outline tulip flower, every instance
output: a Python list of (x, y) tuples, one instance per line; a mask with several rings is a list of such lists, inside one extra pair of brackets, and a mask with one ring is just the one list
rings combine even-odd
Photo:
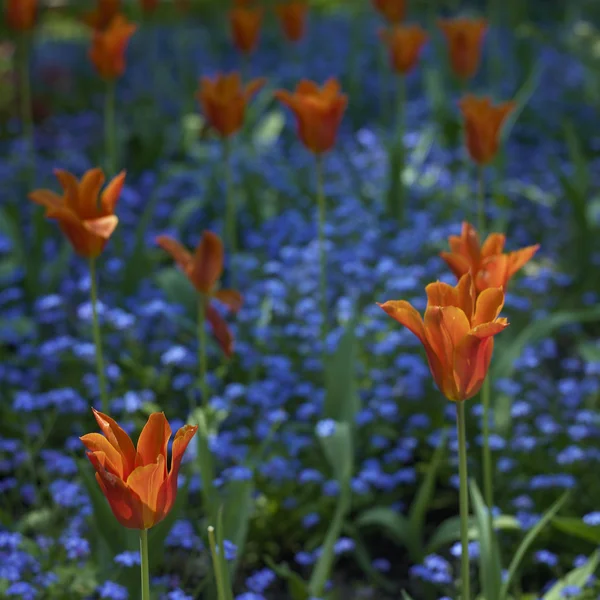
[(262, 78), (254, 79), (243, 87), (240, 73), (233, 72), (225, 75), (217, 74), (214, 78), (202, 77), (197, 94), (197, 98), (202, 107), (204, 115), (210, 125), (224, 138), (232, 135), (242, 128), (247, 104), (255, 93), (265, 84), (266, 79)]
[(380, 38), (389, 50), (390, 62), (394, 70), (398, 73), (404, 75), (408, 74), (415, 66), (419, 58), (423, 46), (426, 42), (428, 38), (427, 33), (420, 26), (416, 25), (406, 26), (398, 25), (388, 29), (382, 29), (380, 32)]
[(120, 14), (121, 4), (121, 0), (98, 0), (95, 10), (84, 15), (83, 19), (86, 24), (94, 30), (102, 31), (108, 28), (115, 17)]
[(531, 260), (539, 248), (539, 244), (533, 245), (508, 253), (503, 252), (506, 239), (504, 234), (496, 233), (490, 234), (481, 247), (478, 233), (472, 225), (467, 222), (463, 222), (460, 236), (453, 235), (449, 237), (450, 252), (443, 252), (439, 254), (448, 265), (458, 280), (468, 272), (472, 273), (477, 292), (480, 293), (489, 288), (501, 287), (505, 291), (510, 280), (525, 264)]
[(495, 158), (499, 145), (501, 129), (508, 115), (515, 109), (516, 104), (513, 100), (494, 106), (489, 97), (478, 97), (471, 95), (467, 95), (460, 100), (459, 105), (463, 116), (466, 136), (466, 145), (471, 159), (479, 165), (486, 165)]
[(56, 169), (55, 174), (63, 190), (62, 196), (46, 189), (36, 190), (30, 193), (29, 198), (46, 209), (46, 218), (57, 219), (60, 228), (69, 240), (78, 254), (89, 259), (98, 258), (118, 224), (118, 219), (114, 212), (125, 178), (124, 171), (112, 180), (101, 194), (100, 190), (104, 181), (104, 175), (101, 169), (96, 168), (87, 171), (79, 181), (69, 172)]
[(276, 5), (275, 10), (281, 25), (282, 30), (286, 38), (291, 42), (297, 42), (304, 36), (306, 19), (308, 8), (308, 3), (304, 0), (292, 0), (282, 4)]
[(237, 6), (229, 11), (229, 17), (233, 42), (240, 52), (246, 55), (250, 55), (255, 49), (258, 43), (264, 12), (261, 7)]
[(447, 41), (451, 66), (456, 76), (462, 80), (467, 80), (472, 78), (478, 70), (481, 58), (483, 39), (488, 27), (488, 22), (484, 19), (455, 18), (439, 20), (438, 24)]
[(11, 30), (18, 32), (25, 32), (30, 31), (34, 28), (36, 20), (38, 4), (38, 0), (5, 0), (5, 14), (6, 22)]
[(406, 12), (406, 0), (372, 0), (374, 7), (389, 23), (396, 24), (404, 20)]
[(128, 21), (122, 14), (114, 17), (106, 30), (102, 31), (96, 31), (94, 34), (91, 47), (89, 53), (90, 58), (100, 76), (104, 79), (111, 82), (122, 76), (125, 70), (125, 54), (129, 40), (135, 31), (137, 27)]
[(139, 2), (143, 12), (148, 15), (149, 15), (157, 10), (159, 4), (159, 0), (139, 0)]

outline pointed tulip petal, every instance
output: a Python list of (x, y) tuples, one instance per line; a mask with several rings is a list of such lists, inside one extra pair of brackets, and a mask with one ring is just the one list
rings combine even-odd
[(112, 179), (101, 194), (101, 205), (106, 214), (113, 214), (122, 191), (126, 175), (126, 171), (122, 171)]
[(233, 347), (234, 343), (233, 336), (226, 322), (216, 309), (209, 304), (206, 308), (206, 320), (210, 323), (214, 337), (227, 357), (231, 357), (233, 353)]
[(35, 203), (47, 208), (57, 209), (63, 207), (63, 198), (50, 190), (44, 189), (40, 189), (31, 192), (28, 196), (29, 199)]
[(123, 461), (120, 453), (103, 435), (96, 433), (89, 433), (79, 438), (90, 453), (102, 452), (105, 456), (106, 460), (104, 467), (115, 476), (123, 478)]
[(493, 233), (488, 236), (483, 245), (481, 249), (481, 258), (484, 259), (490, 256), (496, 255), (502, 253), (505, 245), (505, 235), (498, 233)]
[[(164, 508), (164, 502), (165, 494), (162, 487), (166, 477), (166, 467), (164, 457), (160, 454), (157, 458), (157, 462), (138, 467), (131, 473), (127, 479), (127, 487), (140, 498), (141, 504), (141, 519), (144, 529), (148, 529), (160, 522), (165, 515)], [(159, 506), (159, 498), (162, 505), (163, 506)]]
[(167, 451), (168, 443), (171, 436), (171, 428), (163, 412), (150, 414), (147, 422), (141, 432), (137, 445), (137, 453), (136, 466), (144, 466), (158, 462), (156, 457), (161, 456), (164, 458), (164, 465), (166, 470)]
[(164, 250), (169, 253), (178, 266), (187, 274), (187, 272), (190, 267), (192, 260), (192, 255), (177, 241), (169, 236), (161, 235), (156, 238), (156, 243)]
[(440, 257), (445, 261), (452, 272), (458, 279), (465, 274), (469, 272), (470, 266), (468, 261), (464, 257), (459, 254), (446, 252), (441, 252)]
[(239, 292), (235, 290), (227, 289), (220, 289), (215, 292), (213, 297), (220, 302), (229, 308), (233, 313), (238, 312), (241, 308), (243, 304), (243, 298)]
[(135, 468), (136, 456), (136, 452), (133, 444), (127, 433), (110, 417), (92, 408), (93, 413), (102, 432), (110, 443), (121, 455), (123, 463), (123, 476), (127, 477), (131, 471)]
[(176, 499), (177, 487), (177, 480), (183, 456), (191, 440), (197, 431), (198, 426), (186, 425), (178, 430), (173, 441), (171, 465), (169, 470), (167, 487), (166, 492), (165, 508), (164, 509), (167, 514), (170, 511)]
[(114, 215), (110, 215), (102, 217), (96, 219), (83, 221), (83, 227), (87, 230), (96, 235), (104, 240), (108, 240), (118, 225), (118, 218)]
[(416, 309), (411, 304), (406, 301), (388, 301), (377, 305), (381, 308), (391, 317), (408, 329), (424, 344), (426, 343), (426, 335), (422, 317)]
[(83, 176), (79, 185), (79, 205), (77, 208), (77, 213), (81, 219), (93, 219), (99, 216), (100, 207), (98, 205), (98, 196), (105, 179), (102, 169), (96, 168), (87, 171)]
[(205, 294), (210, 294), (221, 275), (223, 270), (224, 250), (223, 244), (219, 236), (210, 231), (204, 231), (201, 240), (196, 249), (193, 258), (191, 273), (191, 278), (198, 290)]
[(527, 263), (532, 259), (540, 247), (541, 245), (537, 244), (509, 253), (508, 256), (508, 279), (510, 279)]
[(480, 293), (477, 299), (475, 313), (472, 322), (473, 328), (483, 324), (493, 322), (498, 316), (504, 304), (504, 294), (501, 288), (487, 288)]

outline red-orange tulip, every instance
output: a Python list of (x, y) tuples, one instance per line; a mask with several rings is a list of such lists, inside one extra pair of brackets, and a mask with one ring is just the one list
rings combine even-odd
[(244, 87), (239, 73), (234, 72), (226, 75), (218, 74), (213, 78), (203, 77), (200, 83), (200, 87), (197, 93), (197, 98), (202, 107), (204, 115), (209, 124), (223, 137), (228, 137), (240, 130), (244, 122), (246, 107), (251, 98), (265, 83), (267, 79), (261, 78), (254, 79)]
[(103, 31), (95, 31), (94, 34), (89, 54), (91, 60), (101, 77), (106, 80), (110, 81), (122, 76), (125, 70), (125, 54), (129, 40), (136, 29), (136, 25), (130, 23), (123, 15), (117, 15), (111, 22), (107, 29)]
[(290, 41), (295, 42), (300, 40), (304, 35), (308, 5), (305, 0), (293, 0), (276, 6), (275, 9), (285, 36)]
[(279, 89), (275, 93), (275, 97), (290, 108), (294, 113), (297, 119), (299, 136), (304, 145), (313, 153), (320, 154), (327, 152), (334, 146), (339, 128), (347, 105), (347, 96), (340, 91), (340, 83), (332, 77), (321, 88), (313, 81), (303, 80), (298, 84), (294, 93)]
[(412, 70), (418, 61), (422, 48), (428, 38), (427, 33), (419, 25), (406, 26), (398, 25), (388, 29), (381, 29), (380, 36), (385, 45), (388, 47), (391, 65), (395, 71), (402, 74), (406, 74)]
[(467, 222), (463, 222), (460, 236), (453, 235), (449, 237), (450, 252), (439, 253), (459, 280), (467, 271), (472, 273), (478, 293), (488, 288), (502, 287), (505, 291), (510, 280), (535, 254), (539, 248), (539, 244), (526, 247), (519, 250), (507, 253), (503, 252), (506, 239), (504, 235), (499, 233), (491, 233), (481, 247), (479, 236), (474, 227)]
[(148, 14), (152, 13), (157, 9), (159, 2), (159, 0), (140, 0), (140, 4), (142, 9), (144, 13)]
[(189, 252), (178, 242), (169, 236), (163, 235), (157, 237), (156, 241), (159, 246), (168, 252), (198, 292), (203, 295), (202, 301), (205, 302), (205, 312), (207, 321), (211, 324), (214, 336), (225, 354), (229, 357), (233, 352), (233, 336), (224, 320), (219, 313), (210, 303), (213, 298), (222, 303), (235, 313), (241, 308), (243, 301), (241, 294), (235, 290), (227, 289), (218, 289), (218, 282), (222, 274), (224, 253), (223, 244), (219, 236), (209, 231), (204, 231), (202, 238), (193, 255)]
[(94, 30), (104, 30), (109, 27), (112, 21), (120, 12), (121, 4), (121, 0), (98, 0), (95, 10), (83, 16), (84, 22)]
[(38, 0), (5, 0), (5, 9), (6, 21), (8, 25), (12, 30), (21, 32), (33, 29), (36, 20)]
[(372, 0), (375, 8), (389, 23), (398, 23), (404, 20), (406, 12), (406, 0)]
[(447, 40), (451, 66), (456, 76), (464, 80), (472, 78), (478, 70), (481, 58), (483, 39), (488, 27), (488, 22), (484, 19), (455, 18), (453, 19), (443, 19), (438, 22), (439, 26)]
[(103, 435), (96, 433), (89, 433), (80, 438), (88, 451), (87, 455), (96, 472), (96, 479), (111, 508), (114, 515), (121, 525), (127, 528), (144, 530), (152, 527), (164, 519), (173, 507), (177, 492), (177, 479), (183, 456), (188, 445), (197, 430), (197, 426), (186, 425), (178, 430), (173, 441), (170, 470), (168, 468), (167, 447), (172, 432), (164, 413), (151, 413), (139, 437), (136, 449), (127, 433), (109, 416), (92, 409)]
[(479, 391), (488, 371), (494, 347), (494, 336), (508, 326), (507, 319), (498, 317), (504, 303), (504, 294), (501, 288), (488, 288), (477, 297), (471, 275), (467, 273), (459, 281), (456, 287), (440, 282), (429, 284), (426, 289), (428, 299), (424, 319), (412, 305), (405, 301), (389, 301), (379, 305), (387, 314), (406, 327), (419, 338), (425, 349), (431, 373), (440, 391), (451, 401), (459, 402), (471, 398)]
[(55, 174), (63, 190), (62, 196), (46, 189), (35, 190), (29, 194), (29, 199), (46, 208), (46, 217), (57, 220), (62, 231), (67, 237), (78, 254), (87, 258), (95, 258), (100, 255), (118, 223), (118, 219), (114, 212), (125, 178), (124, 170), (110, 182), (101, 194), (99, 204), (98, 197), (105, 179), (101, 168), (88, 170), (79, 181), (69, 172), (56, 169)]
[(498, 150), (501, 129), (507, 117), (516, 108), (516, 103), (512, 101), (504, 102), (494, 107), (489, 97), (483, 97), (479, 98), (472, 95), (468, 95), (460, 100), (459, 104), (463, 117), (465, 126), (466, 146), (473, 161), (480, 165), (484, 165), (493, 160)]
[(244, 54), (249, 54), (253, 52), (258, 43), (264, 12), (262, 8), (258, 7), (242, 6), (237, 6), (229, 11), (229, 16), (233, 41), (236, 47)]

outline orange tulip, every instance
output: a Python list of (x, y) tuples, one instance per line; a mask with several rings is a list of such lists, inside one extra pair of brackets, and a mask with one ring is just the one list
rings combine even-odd
[(499, 233), (491, 233), (481, 247), (478, 233), (472, 225), (467, 222), (463, 222), (460, 236), (453, 235), (449, 237), (450, 252), (441, 252), (441, 256), (458, 279), (468, 272), (472, 273), (478, 294), (488, 288), (502, 287), (505, 291), (510, 280), (535, 254), (539, 248), (539, 244), (529, 246), (513, 252), (503, 253), (504, 246), (506, 240), (504, 235)]
[(21, 32), (33, 29), (36, 20), (38, 0), (5, 0), (5, 9), (6, 21), (8, 25), (12, 30)]
[(196, 96), (201, 105), (205, 117), (210, 125), (223, 137), (228, 137), (240, 130), (243, 125), (246, 107), (251, 98), (265, 83), (267, 79), (261, 78), (254, 79), (244, 87), (239, 73), (234, 72), (224, 75), (218, 74), (212, 79), (206, 76), (201, 79), (200, 86)]
[(178, 242), (169, 236), (163, 235), (157, 237), (156, 242), (163, 249), (168, 252), (198, 292), (203, 296), (202, 300), (205, 304), (205, 315), (212, 328), (214, 336), (228, 358), (233, 352), (233, 336), (224, 320), (219, 313), (210, 303), (213, 298), (225, 305), (234, 313), (240, 310), (243, 303), (243, 298), (239, 292), (229, 289), (218, 289), (218, 283), (223, 271), (224, 248), (221, 239), (215, 234), (209, 231), (204, 231), (202, 238), (193, 255), (189, 252)]
[(471, 159), (480, 165), (484, 165), (492, 161), (498, 150), (500, 134), (501, 129), (507, 117), (516, 107), (516, 102), (510, 101), (494, 106), (490, 98), (486, 97), (479, 98), (472, 95), (468, 95), (460, 100), (459, 104), (465, 124), (466, 144)]
[(404, 20), (406, 12), (406, 0), (373, 0), (373, 4), (376, 10), (390, 23), (398, 23)]
[(84, 22), (94, 30), (104, 30), (108, 28), (114, 18), (119, 14), (121, 5), (121, 0), (98, 0), (97, 6), (95, 10), (83, 16)]
[(417, 310), (407, 301), (388, 301), (379, 305), (387, 314), (406, 327), (420, 340), (425, 349), (431, 373), (438, 387), (448, 400), (459, 402), (466, 400), (477, 394), (488, 372), (494, 345), (493, 337), (508, 326), (507, 319), (498, 317), (504, 303), (504, 294), (501, 288), (488, 288), (477, 297), (471, 274), (467, 273), (459, 281), (456, 287), (440, 282), (429, 284), (426, 288), (428, 300), (423, 319)]
[(121, 172), (109, 183), (100, 196), (100, 200), (98, 204), (98, 196), (105, 179), (101, 168), (88, 170), (79, 181), (69, 172), (56, 169), (55, 174), (63, 190), (62, 196), (46, 189), (35, 190), (29, 194), (29, 199), (46, 208), (46, 217), (57, 220), (62, 231), (67, 237), (78, 254), (87, 258), (95, 258), (100, 255), (118, 223), (118, 219), (114, 212), (125, 178), (125, 171)]
[(289, 41), (294, 42), (298, 41), (304, 36), (306, 19), (308, 8), (307, 2), (303, 0), (290, 0), (292, 1), (276, 6), (275, 9), (285, 36)]
[(130, 23), (122, 14), (114, 17), (107, 29), (103, 31), (95, 31), (89, 54), (91, 60), (99, 74), (104, 79), (110, 81), (122, 76), (125, 70), (125, 53), (130, 38), (136, 30), (136, 25)]
[(127, 433), (109, 416), (92, 409), (103, 435), (96, 433), (89, 433), (80, 438), (88, 451), (87, 456), (96, 471), (96, 479), (118, 522), (126, 528), (144, 530), (149, 529), (164, 519), (173, 507), (177, 493), (177, 479), (184, 452), (199, 427), (186, 425), (177, 431), (172, 446), (171, 466), (168, 470), (167, 446), (172, 432), (164, 413), (151, 413), (139, 437), (136, 449)]
[(481, 57), (483, 39), (488, 27), (488, 22), (484, 19), (453, 18), (455, 19), (445, 19), (437, 22), (448, 42), (451, 66), (456, 76), (464, 80), (472, 78), (475, 74), (479, 66)]
[(140, 0), (140, 4), (142, 9), (144, 13), (149, 14), (153, 12), (157, 9), (159, 2), (159, 0)]
[(390, 61), (395, 71), (402, 74), (406, 74), (412, 70), (418, 61), (421, 50), (428, 38), (427, 34), (419, 25), (406, 26), (398, 25), (388, 29), (382, 29), (379, 36), (389, 49)]
[(275, 91), (275, 97), (290, 108), (295, 114), (298, 124), (299, 137), (305, 146), (312, 152), (316, 154), (321, 154), (330, 150), (335, 144), (337, 133), (347, 105), (347, 95), (340, 93), (340, 83), (332, 77), (320, 88), (314, 81), (303, 80), (298, 84), (294, 93), (283, 90)]
[(264, 13), (263, 9), (259, 7), (255, 8), (241, 5), (230, 10), (229, 15), (233, 41), (236, 47), (244, 54), (249, 54), (253, 52), (256, 47), (258, 42)]

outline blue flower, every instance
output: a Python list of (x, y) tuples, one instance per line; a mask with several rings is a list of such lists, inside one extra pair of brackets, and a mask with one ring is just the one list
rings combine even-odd
[(109, 600), (128, 600), (129, 595), (126, 588), (118, 584), (111, 581), (107, 581), (98, 587), (98, 592), (101, 598)]

